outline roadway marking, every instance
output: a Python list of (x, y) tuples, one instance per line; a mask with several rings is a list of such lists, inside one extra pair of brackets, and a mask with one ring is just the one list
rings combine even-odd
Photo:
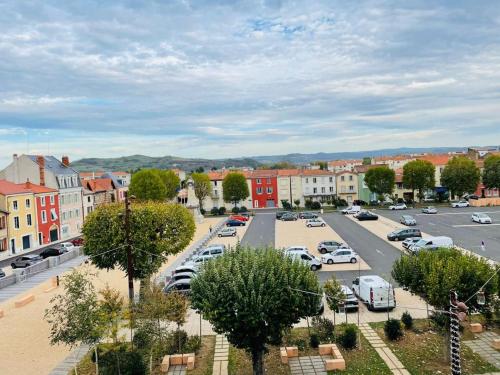
[(431, 222), (427, 223), (432, 226), (436, 226), (436, 224)]
[(381, 250), (377, 249), (375, 249), (375, 251), (383, 256), (385, 256), (385, 255)]
[(473, 224), (455, 225), (451, 225), (454, 227), (482, 227), (495, 226), (500, 225), (500, 223), (494, 223), (492, 224)]
[[(418, 213), (414, 215), (416, 216), (436, 216), (455, 215), (470, 215), (476, 211), (468, 210), (468, 212), (456, 212), (442, 213), (432, 214)], [(478, 212), (488, 214), (500, 213), (500, 211), (477, 211)]]

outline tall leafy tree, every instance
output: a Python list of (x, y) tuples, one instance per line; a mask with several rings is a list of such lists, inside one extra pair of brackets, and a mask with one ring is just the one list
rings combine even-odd
[(223, 189), (223, 198), (225, 202), (231, 202), (236, 206), (238, 202), (246, 199), (249, 195), (249, 191), (246, 179), (244, 175), (240, 173), (236, 172), (232, 172), (227, 174), (223, 181), (222, 185)]
[(483, 178), (483, 183), (488, 189), (500, 188), (500, 155), (490, 155), (485, 159), (484, 163)]
[(408, 163), (404, 165), (403, 170), (403, 186), (408, 189), (412, 189), (412, 195), (415, 196), (415, 190), (418, 190), (418, 196), (420, 200), (423, 198), (423, 194), (425, 190), (433, 189), (435, 186), (435, 167), (431, 162), (417, 159)]
[[(178, 204), (151, 202), (139, 202), (131, 204), (130, 227), (133, 262), (133, 277), (139, 279), (146, 278), (158, 270), (167, 255), (176, 254), (187, 246), (194, 235), (195, 227), (193, 216), (186, 208)], [(117, 267), (127, 272), (126, 235), (123, 219), (124, 211), (124, 206), (119, 204), (102, 205), (88, 215), (82, 230), (85, 239), (84, 248), (85, 254), (91, 256), (92, 261), (99, 269), (113, 269)]]
[(395, 171), (386, 166), (380, 166), (369, 169), (366, 173), (364, 179), (366, 184), (371, 191), (375, 193), (379, 196), (383, 196), (385, 194), (392, 194), (394, 189), (395, 179)]
[(200, 209), (203, 209), (203, 203), (204, 199), (210, 195), (212, 191), (212, 185), (211, 187), (210, 179), (208, 175), (204, 173), (192, 173), (191, 177), (194, 183), (194, 190), (195, 194), (198, 199)]
[[(345, 300), (345, 295), (342, 289), (341, 285), (335, 277), (330, 278), (332, 279), (327, 280), (323, 287), (327, 302), (328, 306), (332, 311), (337, 312), (341, 304)], [(334, 315), (334, 325), (335, 323), (335, 313)]]
[(371, 161), (372, 161), (371, 157), (363, 157), (362, 162), (363, 165), (371, 165)]
[(441, 175), (441, 184), (449, 189), (452, 197), (456, 195), (461, 196), (465, 193), (471, 193), (475, 191), (480, 181), (480, 171), (473, 160), (463, 156), (457, 156), (449, 160)]
[(132, 175), (131, 182), (129, 188), (129, 194), (133, 195), (140, 200), (147, 200), (164, 201), (167, 197), (167, 190), (165, 185), (157, 170), (149, 170), (145, 169), (137, 172)]
[(302, 318), (315, 315), (319, 307), (320, 299), (319, 295), (307, 293), (320, 293), (321, 289), (316, 276), (304, 263), (292, 259), (273, 249), (250, 249), (239, 248), (205, 264), (198, 276), (192, 280), (192, 306), (203, 313), (204, 318), (211, 322), (216, 332), (226, 334), (229, 342), (233, 345), (246, 351), (251, 354), (254, 375), (263, 375), (263, 356), (269, 344), (277, 345), (281, 343), (284, 330), (289, 329)]
[(181, 182), (179, 178), (174, 171), (170, 170), (154, 170), (159, 176), (165, 186), (166, 193), (165, 194), (166, 198), (170, 200), (176, 197), (178, 191), (180, 187)]

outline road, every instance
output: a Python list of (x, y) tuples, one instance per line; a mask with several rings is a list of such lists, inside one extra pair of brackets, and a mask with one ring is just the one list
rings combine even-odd
[(254, 247), (269, 246), (274, 247), (275, 243), (275, 223), (276, 217), (275, 210), (263, 210), (257, 212), (254, 217), (241, 242), (242, 245)]

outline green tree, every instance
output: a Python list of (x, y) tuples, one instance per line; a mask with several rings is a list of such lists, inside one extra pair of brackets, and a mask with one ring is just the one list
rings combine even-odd
[(123, 317), (124, 307), (124, 298), (118, 290), (110, 288), (108, 284), (106, 287), (98, 292), (102, 298), (99, 302), (99, 305), (103, 314), (106, 329), (108, 336), (112, 339), (114, 344), (118, 344), (118, 334), (120, 326), (120, 322)]
[[(323, 287), (326, 298), (327, 303), (330, 309), (335, 312), (339, 312), (340, 304), (344, 301), (346, 297), (342, 289), (341, 285), (336, 278), (332, 276), (332, 278), (325, 283)], [(335, 313), (334, 315), (334, 325), (335, 323)]]
[(483, 184), (489, 189), (500, 188), (500, 155), (490, 155), (485, 159), (484, 163), (483, 180)]
[(157, 171), (153, 170), (148, 170), (144, 169), (137, 172), (132, 175), (131, 182), (129, 188), (129, 194), (133, 195), (140, 200), (147, 200), (164, 201), (167, 196), (167, 189), (162, 179)]
[(165, 197), (170, 200), (171, 200), (177, 196), (177, 193), (181, 183), (180, 179), (173, 170), (153, 170), (158, 174), (164, 185), (166, 190)]
[(428, 161), (418, 159), (407, 163), (403, 166), (403, 185), (404, 187), (412, 190), (413, 197), (415, 197), (415, 190), (418, 190), (418, 194), (419, 200), (422, 200), (424, 191), (435, 188), (435, 168), (433, 164)]
[[(167, 255), (175, 254), (184, 249), (189, 243), (194, 235), (195, 225), (192, 215), (185, 207), (177, 204), (153, 202), (138, 202), (131, 204), (130, 227), (133, 263), (133, 276), (137, 279), (146, 278), (158, 270)], [(117, 267), (127, 272), (126, 234), (123, 221), (124, 209), (123, 205), (117, 204), (110, 204), (97, 207), (94, 211), (87, 216), (82, 231), (85, 239), (84, 248), (85, 254), (91, 257), (93, 263), (100, 269), (113, 269)]]
[(371, 157), (363, 157), (362, 164), (365, 165), (371, 165)]
[[(369, 189), (380, 197), (386, 194), (390, 195), (393, 192), (395, 183), (395, 171), (386, 166), (380, 166), (369, 169), (366, 173), (364, 180)], [(383, 199), (380, 200), (383, 201)]]
[(316, 161), (312, 163), (311, 164), (311, 165), (315, 165), (320, 167), (320, 170), (327, 170), (328, 168), (328, 163), (325, 161)]
[[(244, 349), (251, 354), (254, 375), (263, 375), (263, 355), (267, 349), (267, 344), (280, 345), (284, 330), (289, 329), (302, 318), (317, 314), (320, 298), (316, 293), (322, 292), (316, 276), (302, 261), (294, 260), (273, 249), (260, 249), (238, 248), (205, 264), (197, 277), (192, 280), (192, 306), (203, 313), (204, 318), (210, 321), (217, 333), (225, 333), (230, 343), (239, 348)], [(224, 285), (223, 292), (220, 285)]]
[(223, 198), (225, 202), (231, 202), (236, 206), (239, 201), (244, 200), (249, 196), (249, 191), (246, 179), (244, 175), (240, 173), (236, 172), (232, 172), (227, 174), (222, 183), (223, 191)]
[(300, 199), (296, 199), (295, 198), (294, 203), (297, 208), (298, 209), (299, 209), (300, 203)]
[(195, 194), (198, 199), (200, 209), (203, 209), (203, 200), (211, 194), (212, 190), (210, 179), (208, 175), (204, 173), (192, 173), (191, 177), (194, 183), (194, 190)]
[(274, 169), (272, 170), (281, 169), (296, 169), (297, 167), (296, 165), (286, 161), (280, 161), (282, 162), (273, 163), (275, 164), (263, 165), (262, 165), (257, 168), (261, 170), (270, 169)]
[(447, 187), (450, 191), (453, 198), (456, 194), (460, 197), (465, 193), (471, 193), (475, 191), (480, 181), (480, 171), (473, 161), (463, 156), (456, 156), (449, 160), (441, 175), (441, 185)]

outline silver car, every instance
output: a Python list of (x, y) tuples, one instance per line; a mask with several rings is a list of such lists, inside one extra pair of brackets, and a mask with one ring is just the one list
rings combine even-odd
[(402, 215), (400, 220), (400, 224), (401, 223), (408, 226), (413, 226), (417, 224), (415, 218), (414, 218), (410, 215)]
[(317, 249), (321, 254), (325, 254), (329, 252), (332, 252), (341, 248), (350, 248), (344, 243), (338, 242), (333, 240), (331, 241), (322, 241), (318, 244)]
[(19, 268), (25, 268), (33, 265), (42, 261), (43, 259), (40, 255), (30, 254), (28, 254), (15, 259), (11, 264), (12, 269)]
[(437, 214), (437, 212), (438, 212), (436, 208), (432, 206), (427, 206), (429, 207), (426, 207), (422, 209), (422, 213), (429, 214)]

